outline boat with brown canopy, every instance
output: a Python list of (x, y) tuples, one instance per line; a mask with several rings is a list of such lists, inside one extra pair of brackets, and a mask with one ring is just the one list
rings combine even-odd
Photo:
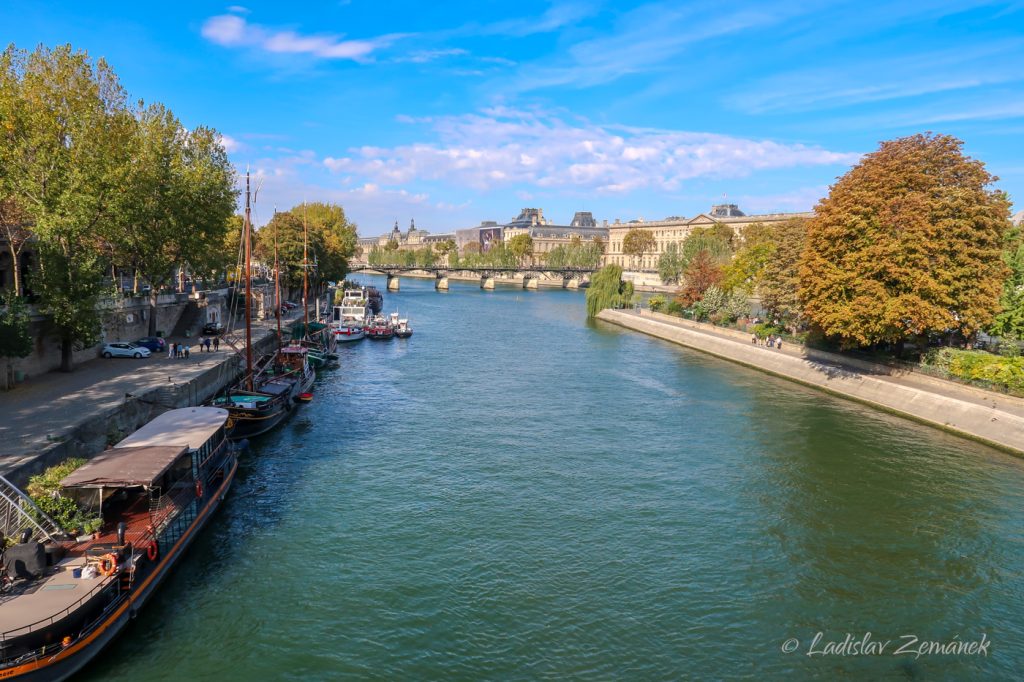
[(60, 528), (6, 480), (0, 479), (0, 518), (5, 519), (4, 535), (21, 541), (4, 551), (5, 588), (0, 597), (0, 679), (62, 680), (80, 669), (117, 635), (157, 588), (222, 501), (238, 468), (235, 446), (225, 437), (227, 411), (209, 406), (168, 411), (62, 479), (60, 494), (103, 520), (98, 533), (77, 538)]

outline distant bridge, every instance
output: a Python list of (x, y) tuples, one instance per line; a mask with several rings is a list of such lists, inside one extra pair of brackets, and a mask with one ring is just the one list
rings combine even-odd
[(449, 289), (448, 277), (453, 274), (470, 274), (479, 276), (481, 289), (494, 289), (496, 276), (523, 275), (523, 288), (536, 289), (540, 280), (561, 281), (564, 288), (576, 289), (588, 281), (590, 275), (596, 272), (597, 268), (555, 267), (541, 265), (535, 266), (508, 267), (502, 266), (482, 266), (474, 267), (437, 265), (426, 267), (394, 265), (386, 265), (374, 266), (366, 264), (353, 264), (351, 272), (379, 273), (387, 276), (387, 289), (393, 291), (400, 290), (399, 278), (401, 274), (415, 273), (430, 273), (435, 275), (435, 288), (439, 290)]

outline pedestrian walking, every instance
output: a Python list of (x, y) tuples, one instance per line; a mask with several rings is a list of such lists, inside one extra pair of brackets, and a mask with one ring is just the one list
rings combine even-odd
[(757, 337), (756, 333), (754, 334), (752, 334), (751, 343), (755, 345), (757, 344)]
[(208, 337), (206, 339), (206, 346), (207, 352), (212, 352), (212, 339)]
[(780, 350), (782, 349), (782, 340), (780, 336), (777, 340), (777, 349)]
[(213, 345), (214, 351), (218, 351), (219, 350), (220, 340), (219, 342), (219, 337), (215, 337), (213, 341)]
[(174, 342), (172, 342), (168, 344), (168, 359), (175, 357), (175, 353), (176, 347)]
[(190, 353), (190, 347), (187, 343), (184, 347), (184, 358), (188, 360)]

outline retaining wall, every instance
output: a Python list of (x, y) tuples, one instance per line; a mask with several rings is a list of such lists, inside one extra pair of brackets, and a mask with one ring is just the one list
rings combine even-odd
[(792, 380), (916, 419), (1020, 454), (1024, 454), (1024, 417), (996, 407), (1001, 396), (992, 396), (992, 406), (962, 399), (920, 386), (908, 386), (890, 377), (872, 375), (865, 371), (824, 361), (820, 357), (792, 355), (750, 344), (748, 334), (745, 341), (715, 335), (681, 324), (661, 320), (649, 315), (640, 316), (626, 311), (605, 310), (598, 314), (599, 319)]

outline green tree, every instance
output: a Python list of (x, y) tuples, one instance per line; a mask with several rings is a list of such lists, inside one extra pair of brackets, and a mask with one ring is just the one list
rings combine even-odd
[(635, 268), (636, 266), (637, 258), (641, 258), (647, 253), (653, 251), (656, 247), (656, 239), (651, 231), (634, 227), (627, 231), (623, 239), (623, 253), (633, 257), (633, 262)]
[(105, 268), (98, 233), (114, 212), (115, 198), (122, 187), (129, 160), (127, 152), (133, 124), (120, 83), (104, 60), (90, 61), (89, 56), (66, 45), (52, 49), (40, 47), (30, 54), (10, 46), (0, 58), (0, 137), (0, 153), (5, 199), (14, 199), (29, 218), (35, 232), (40, 267), (32, 288), (40, 297), (40, 310), (50, 317), (49, 331), (61, 344), (61, 370), (71, 371), (74, 347), (91, 345), (99, 339), (100, 321), (96, 308)]
[(355, 253), (357, 244), (357, 226), (349, 221), (342, 206), (332, 203), (312, 202), (294, 207), (290, 211), (299, 218), (306, 220), (310, 233), (319, 235), (318, 241), (322, 246), (322, 251), (317, 254), (317, 266), (322, 280), (343, 281), (349, 271), (349, 262)]
[(0, 236), (6, 243), (8, 252), (11, 258), (13, 277), (13, 291), (18, 296), (24, 295), (24, 284), (21, 278), (21, 258), (25, 247), (29, 242), (33, 235), (27, 216), (12, 197), (3, 198), (2, 177), (0, 175)]
[(773, 248), (762, 269), (758, 289), (762, 303), (771, 318), (794, 330), (800, 325), (803, 315), (803, 307), (800, 299), (801, 283), (801, 267), (807, 239), (807, 220), (796, 218), (779, 223), (773, 231)]
[(27, 308), (23, 299), (12, 290), (3, 295), (0, 311), (0, 356), (6, 360), (6, 370), (4, 374), (3, 388), (7, 390), (13, 386), (13, 359), (27, 357), (33, 351), (33, 341), (30, 331), (30, 320)]
[[(732, 256), (731, 240), (725, 237), (723, 231), (716, 226), (694, 229), (684, 240), (680, 252), (681, 263), (684, 270), (698, 253), (706, 252), (713, 262), (723, 265), (729, 262)], [(728, 234), (732, 234), (732, 227), (724, 226), (728, 230)]]
[(934, 332), (958, 331), (968, 337), (991, 324), (998, 310), (1007, 268), (1001, 257), (1004, 236), (1009, 228), (1010, 205), (1004, 193), (988, 188), (997, 179), (987, 172), (983, 164), (962, 154), (962, 142), (952, 136), (920, 134), (883, 143), (838, 181), (818, 206), (809, 226), (800, 277), (800, 292), (808, 318), (827, 334), (837, 337), (847, 346), (883, 342), (901, 343), (907, 338)]
[(120, 263), (131, 266), (151, 284), (150, 298), (149, 335), (156, 332), (157, 297), (160, 290), (172, 282), (176, 272), (188, 266), (194, 274), (207, 271), (222, 258), (221, 251), (235, 206), (234, 172), (216, 132), (200, 126), (187, 131), (170, 110), (159, 103), (139, 109), (131, 141), (131, 161), (117, 204), (117, 219), (108, 221), (104, 229), (114, 256)]
[(517, 261), (520, 266), (526, 258), (532, 256), (533, 250), (533, 238), (528, 234), (518, 234), (511, 238), (508, 243), (508, 248)]
[(588, 317), (593, 318), (602, 310), (608, 308), (619, 308), (628, 303), (633, 295), (633, 287), (632, 282), (623, 282), (621, 265), (609, 264), (602, 268), (592, 276), (586, 294), (586, 301)]
[(738, 291), (748, 295), (755, 292), (761, 281), (762, 274), (767, 263), (773, 258), (776, 247), (772, 229), (761, 223), (754, 223), (743, 229), (742, 244), (725, 267), (722, 285), (727, 291)]
[(678, 244), (671, 242), (666, 246), (665, 250), (660, 256), (658, 262), (658, 271), (661, 281), (665, 284), (678, 284), (679, 280), (683, 273), (685, 266)]
[(447, 239), (435, 245), (436, 252), (447, 262), (452, 254), (457, 254), (457, 247), (455, 241), (451, 239)]

